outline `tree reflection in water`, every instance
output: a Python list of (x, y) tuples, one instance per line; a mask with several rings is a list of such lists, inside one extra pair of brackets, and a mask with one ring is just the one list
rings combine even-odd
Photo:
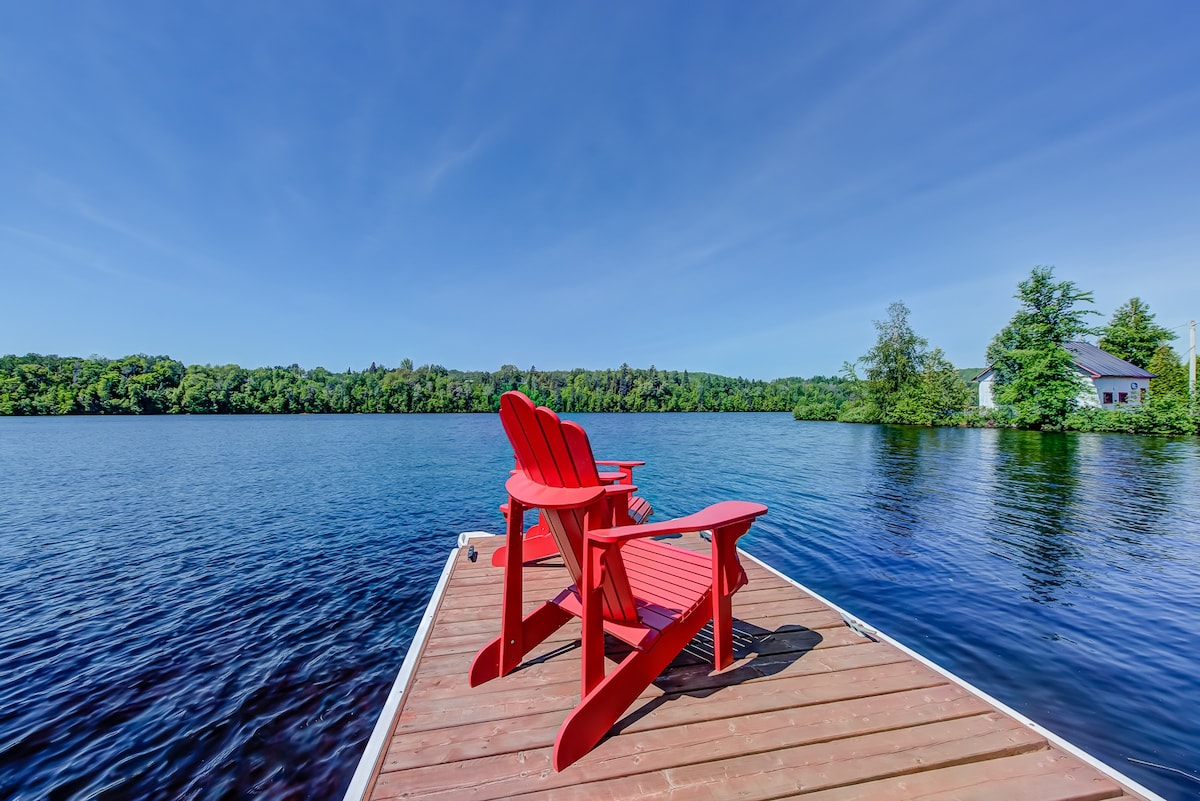
[(1034, 601), (1042, 603), (1071, 603), (1063, 598), (1062, 588), (1066, 585), (1078, 585), (1080, 580), (1078, 524), (1088, 518), (1079, 508), (1078, 440), (1073, 435), (1019, 431), (1003, 431), (994, 466), (994, 505), (995, 525), (989, 536), (999, 549), (998, 556), (1018, 563)]

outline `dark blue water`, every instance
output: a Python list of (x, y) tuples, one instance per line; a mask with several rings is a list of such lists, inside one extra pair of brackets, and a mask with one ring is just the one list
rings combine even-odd
[[(496, 418), (486, 416), (0, 419), (0, 798), (330, 798), (342, 794), (457, 532), (501, 529), (496, 509), (511, 460)], [(730, 496), (762, 501), (772, 510), (743, 541), (747, 549), (1166, 796), (1195, 799), (1200, 782), (1127, 761), (1132, 758), (1200, 772), (1200, 444), (1192, 440), (798, 423), (786, 415), (737, 415), (580, 415), (601, 458), (647, 458), (636, 479), (663, 519)]]

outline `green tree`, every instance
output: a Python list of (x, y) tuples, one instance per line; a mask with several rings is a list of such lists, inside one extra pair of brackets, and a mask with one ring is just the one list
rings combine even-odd
[(971, 392), (939, 347), (920, 355), (919, 362), (920, 369), (916, 379), (905, 386), (890, 413), (890, 418), (884, 421), (922, 425), (933, 425), (952, 412), (960, 412), (971, 403)]
[(902, 397), (919, 379), (922, 357), (927, 341), (915, 334), (908, 320), (910, 312), (903, 302), (897, 301), (889, 305), (887, 320), (874, 322), (877, 332), (877, 343), (859, 361), (864, 366), (865, 382), (865, 399), (878, 409), (882, 420), (886, 422), (895, 422), (892, 412)]
[(1054, 281), (1052, 267), (1038, 266), (1033, 268), (1029, 278), (1019, 283), (1016, 297), (1020, 302), (1020, 307), (1008, 325), (997, 334), (988, 348), (987, 357), (995, 372), (995, 398), (999, 404), (1013, 407), (1017, 426), (1038, 429), (1062, 429), (1067, 417), (1077, 407), (1081, 380), (1064, 343), (1093, 332), (1086, 322), (1087, 316), (1096, 312), (1090, 309), (1075, 308), (1080, 304), (1093, 302), (1093, 293), (1081, 290), (1071, 281)]
[(1155, 315), (1140, 298), (1134, 297), (1117, 309), (1108, 325), (1100, 329), (1099, 347), (1109, 353), (1146, 369), (1159, 347), (1172, 341), (1174, 337), (1171, 331), (1154, 323)]
[[(889, 304), (887, 320), (874, 322), (877, 332), (877, 343), (858, 362), (864, 369), (864, 377), (860, 381), (853, 364), (846, 363), (843, 370), (845, 378), (843, 392), (850, 397), (837, 409), (837, 420), (844, 422), (876, 422), (927, 425), (940, 421), (950, 413), (963, 410), (969, 402), (970, 391), (940, 348), (927, 350), (928, 341), (914, 332), (909, 322), (909, 310), (902, 301)], [(826, 399), (798, 403), (792, 414), (799, 419), (822, 419), (828, 412)]]
[(1160, 345), (1145, 368), (1157, 377), (1151, 380), (1150, 393), (1152, 397), (1169, 395), (1187, 399), (1189, 391), (1189, 379), (1188, 370), (1172, 347), (1168, 345)]
[(213, 397), (217, 387), (216, 380), (207, 367), (192, 367), (186, 373), (178, 389), (178, 404), (179, 411), (190, 414), (197, 413), (201, 414), (217, 412)]

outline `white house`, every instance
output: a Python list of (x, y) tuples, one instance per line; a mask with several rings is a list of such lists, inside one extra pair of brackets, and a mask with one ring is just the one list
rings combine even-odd
[[(1133, 364), (1110, 354), (1091, 344), (1084, 342), (1066, 342), (1063, 347), (1072, 354), (1074, 365), (1082, 378), (1079, 399), (1080, 405), (1110, 409), (1119, 408), (1126, 405), (1138, 405), (1145, 400), (1153, 374)], [(979, 384), (979, 407), (984, 408), (994, 408), (994, 370), (990, 366), (973, 379)]]

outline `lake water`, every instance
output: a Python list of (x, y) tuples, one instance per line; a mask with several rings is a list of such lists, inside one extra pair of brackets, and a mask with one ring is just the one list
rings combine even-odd
[[(0, 799), (337, 798), (344, 791), (450, 548), (461, 530), (503, 530), (497, 510), (511, 458), (495, 416), (0, 418)], [(1130, 757), (1197, 774), (1200, 763), (1200, 445), (1195, 440), (805, 423), (772, 414), (576, 415), (589, 430), (599, 458), (645, 458), (635, 478), (662, 520), (728, 497), (762, 501), (772, 509), (742, 542), (746, 549), (1169, 798), (1197, 798), (1200, 782)]]

